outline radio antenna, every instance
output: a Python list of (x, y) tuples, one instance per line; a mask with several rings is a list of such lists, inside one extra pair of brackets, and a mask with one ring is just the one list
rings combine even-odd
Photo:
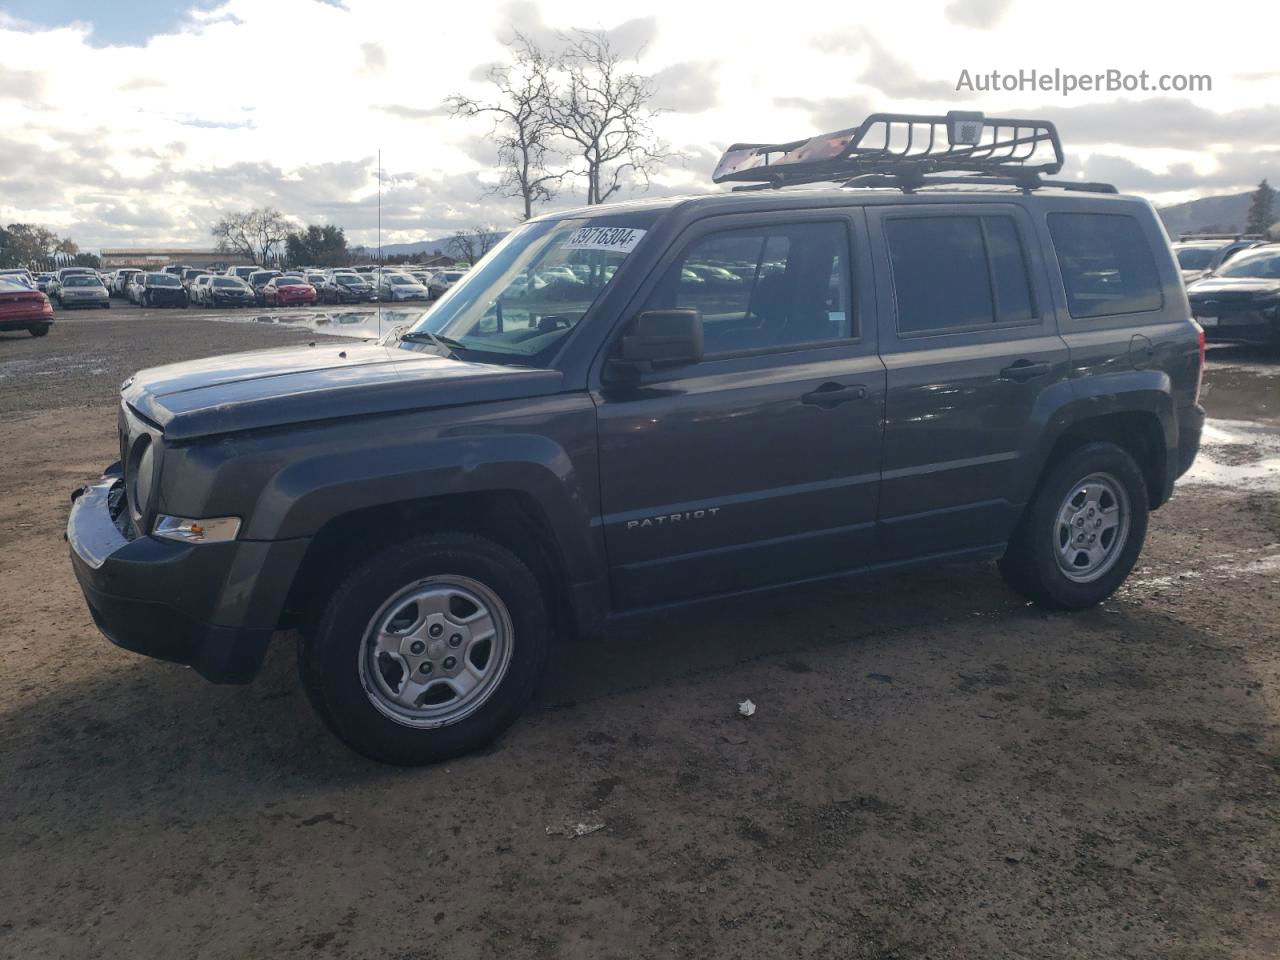
[[(376, 273), (377, 283), (380, 288), (382, 274), (381, 212), (381, 188), (382, 182), (381, 151), (379, 147), (377, 155), (377, 234), (378, 268)], [(381, 335), (381, 298), (379, 290), (377, 305), (378, 330)]]

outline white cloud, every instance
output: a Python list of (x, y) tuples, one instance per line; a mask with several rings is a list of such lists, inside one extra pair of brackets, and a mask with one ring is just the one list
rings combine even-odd
[[(1275, 38), (1238, 24), (1270, 21), (1270, 2), (1239, 0), (1229, 18), (1200, 18), (1192, 32), (1177, 18), (1154, 18), (1141, 6), (1082, 0), (1049, 24), (1043, 5), (1032, 0), (902, 0), (868, 20), (862, 7), (794, 0), (780, 13), (666, 0), (636, 0), (621, 10), (585, 0), (475, 2), (460, 12), (404, 0), (229, 0), (211, 9), (191, 12), (175, 29), (130, 48), (94, 46), (87, 23), (46, 30), (0, 15), (0, 222), (30, 220), (69, 232), (85, 247), (134, 242), (201, 243), (220, 209), (269, 202), (302, 220), (342, 223), (356, 240), (369, 242), (376, 219), (376, 154), (396, 177), (384, 181), (384, 241), (431, 238), (480, 220), (509, 224), (516, 205), (486, 193), (494, 178), (486, 150), (489, 122), (452, 119), (442, 105), (451, 92), (484, 93), (481, 66), (501, 59), (515, 29), (546, 42), (573, 26), (607, 29), (618, 48), (642, 53), (638, 67), (659, 79), (659, 135), (688, 159), (656, 178), (654, 193), (705, 189), (717, 153), (734, 140), (782, 140), (851, 125), (873, 110), (932, 112), (956, 105), (1006, 115), (1049, 113), (1058, 122), (1075, 170), (1106, 173), (1126, 187), (1166, 197), (1246, 187), (1269, 174), (1279, 146), (1280, 74), (1269, 72)], [(960, 71), (1031, 68), (1085, 72), (1108, 69), (1211, 73), (1215, 90), (1192, 96), (1079, 95), (1070, 99), (1029, 92), (959, 98), (953, 88)]]

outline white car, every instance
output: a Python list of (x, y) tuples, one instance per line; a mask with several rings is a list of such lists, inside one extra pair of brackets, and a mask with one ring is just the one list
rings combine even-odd
[(380, 299), (385, 302), (394, 302), (414, 300), (426, 300), (430, 299), (428, 288), (415, 278), (406, 274), (401, 273), (383, 272), (379, 278), (378, 291)]

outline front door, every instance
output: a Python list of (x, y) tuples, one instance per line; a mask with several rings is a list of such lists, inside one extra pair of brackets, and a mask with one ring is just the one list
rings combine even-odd
[(865, 229), (858, 211), (710, 218), (687, 231), (638, 296), (639, 309), (697, 308), (704, 320), (705, 358), (698, 364), (644, 374), (639, 385), (603, 386), (597, 391), (602, 517), (616, 609), (634, 609), (824, 575), (874, 563), (878, 557), (875, 526), (885, 373), (877, 353), (869, 259), (850, 239)]

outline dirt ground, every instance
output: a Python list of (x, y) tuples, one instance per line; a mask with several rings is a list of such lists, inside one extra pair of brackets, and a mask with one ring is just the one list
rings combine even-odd
[[(487, 753), (429, 769), (397, 770), (361, 760), (331, 738), (311, 713), (295, 677), (293, 637), (280, 634), (263, 677), (245, 688), (211, 686), (187, 670), (117, 651), (94, 630), (68, 564), (62, 536), (70, 489), (113, 459), (115, 386), (138, 365), (312, 338), (312, 332), (177, 317), (61, 319), (45, 341), (0, 334), (0, 777), (0, 957), (691, 958), (1276, 958), (1280, 935), (1280, 360), (1238, 347), (1214, 350), (1204, 398), (1212, 418), (1202, 461), (1153, 520), (1145, 556), (1123, 592), (1095, 612), (1049, 616), (1010, 594), (987, 564), (798, 589), (625, 624), (600, 644), (567, 643), (555, 655), (534, 709)], [(749, 720), (736, 713), (745, 697), (759, 708)]]

